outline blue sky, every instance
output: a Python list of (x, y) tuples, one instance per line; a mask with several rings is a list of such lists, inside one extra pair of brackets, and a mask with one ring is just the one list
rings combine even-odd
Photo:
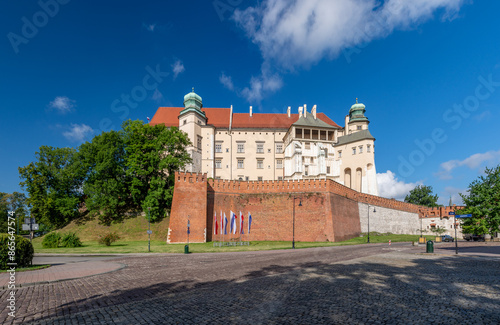
[(96, 1), (41, 0), (28, 2), (8, 1), (2, 4), (0, 55), (0, 107), (2, 114), (0, 132), (0, 192), (20, 191), (17, 167), (29, 164), (40, 146), (77, 146), (104, 130), (118, 129), (124, 119), (145, 119), (153, 116), (158, 106), (182, 106), (183, 97), (193, 86), (207, 107), (234, 107), (236, 112), (247, 112), (250, 104), (260, 113), (285, 113), (288, 106), (295, 110), (304, 104), (316, 107), (341, 125), (356, 97), (365, 104), (372, 134), (376, 137), (376, 165), (381, 195), (401, 199), (417, 184), (431, 185), (440, 197), (440, 203), (448, 203), (451, 194), (455, 203), (460, 203), (457, 193), (464, 191), (485, 169), (500, 164), (499, 128), (500, 112), (500, 53), (498, 13), (500, 9), (499, 1), (421, 0), (407, 1), (340, 1), (318, 0), (296, 1), (272, 0), (253, 1), (233, 0), (198, 1)]

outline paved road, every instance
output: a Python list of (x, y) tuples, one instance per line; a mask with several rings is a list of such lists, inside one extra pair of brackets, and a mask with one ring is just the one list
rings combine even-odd
[[(496, 257), (453, 256), (445, 250), (452, 243), (436, 245), (438, 253), (442, 251), (449, 255), (423, 254), (425, 246), (413, 247), (407, 244), (353, 246), (241, 253), (197, 254), (179, 254), (112, 258), (112, 262), (126, 264), (126, 268), (106, 274), (49, 284), (37, 285), (19, 289), (16, 294), (18, 311), (15, 323), (32, 324), (347, 324), (445, 324), (500, 324), (500, 260)], [(12, 323), (5, 308), (7, 293), (2, 291), (0, 302), (0, 323)]]

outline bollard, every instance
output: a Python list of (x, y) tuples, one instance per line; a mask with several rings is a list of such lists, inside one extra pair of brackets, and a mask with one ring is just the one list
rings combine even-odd
[(189, 245), (185, 245), (184, 250), (184, 254), (189, 254)]
[(429, 241), (427, 241), (426, 249), (426, 253), (434, 253), (434, 250), (433, 243), (430, 239)]

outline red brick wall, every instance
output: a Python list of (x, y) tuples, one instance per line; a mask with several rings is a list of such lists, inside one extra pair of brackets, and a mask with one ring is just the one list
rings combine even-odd
[[(269, 240), (292, 240), (293, 222), (293, 196), (302, 197), (302, 207), (298, 206), (299, 200), (294, 201), (296, 205), (295, 220), (295, 241), (340, 241), (358, 236), (361, 232), (358, 207), (358, 202), (409, 212), (419, 213), (423, 207), (403, 202), (360, 193), (331, 180), (271, 181), (251, 182), (206, 179), (206, 175), (185, 173), (176, 173), (176, 181), (170, 223), (169, 242), (186, 242), (187, 215), (191, 216), (191, 241), (195, 242), (221, 240), (222, 236), (213, 234), (214, 210), (219, 221), (221, 209), (230, 223), (230, 211), (236, 212), (239, 220), (239, 210), (243, 212), (245, 219), (245, 233), (241, 239), (258, 241)], [(247, 234), (248, 211), (253, 217), (251, 233)], [(224, 240), (240, 237), (238, 235), (224, 235)], [(207, 233), (205, 238), (205, 227)]]
[(207, 185), (206, 174), (176, 173), (175, 178), (175, 183), (173, 200), (170, 218), (168, 242), (177, 243), (187, 242), (187, 221), (189, 215), (190, 225), (190, 229), (189, 242), (205, 242), (205, 228), (207, 228)]

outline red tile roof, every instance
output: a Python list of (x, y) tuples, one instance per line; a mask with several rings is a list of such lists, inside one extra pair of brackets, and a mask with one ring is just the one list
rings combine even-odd
[[(285, 114), (263, 114), (261, 113), (253, 114), (252, 118), (248, 113), (233, 113), (233, 117), (232, 128), (263, 128), (284, 129), (288, 129), (292, 124), (298, 120), (299, 114), (291, 114), (290, 118)], [(150, 125), (163, 124), (169, 127), (174, 126), (179, 126), (179, 122), (178, 118), (179, 114), (185, 107), (159, 107), (152, 119)], [(201, 108), (207, 117), (207, 124), (222, 128), (228, 128), (230, 121), (230, 108)], [(317, 118), (332, 126), (340, 128), (341, 127), (329, 118), (323, 113), (318, 113)]]

